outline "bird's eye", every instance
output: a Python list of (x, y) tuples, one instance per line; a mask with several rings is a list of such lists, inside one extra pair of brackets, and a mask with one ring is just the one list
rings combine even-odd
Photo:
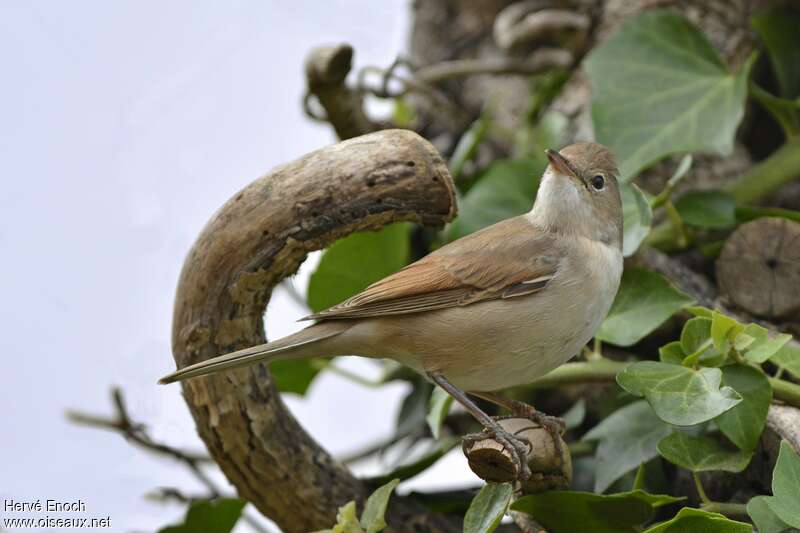
[(598, 174), (592, 177), (590, 182), (592, 186), (595, 190), (600, 191), (605, 187), (605, 181), (603, 176)]

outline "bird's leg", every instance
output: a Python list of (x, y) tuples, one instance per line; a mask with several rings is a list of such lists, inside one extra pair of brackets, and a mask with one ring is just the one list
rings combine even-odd
[(470, 391), (470, 394), (481, 398), (509, 410), (515, 414), (529, 419), (537, 423), (549, 432), (553, 440), (558, 461), (562, 461), (562, 453), (563, 453), (561, 436), (566, 429), (563, 419), (540, 412), (535, 407), (520, 401), (501, 395), (492, 392)]
[[(527, 463), (527, 456), (530, 449), (530, 444), (526, 439), (515, 436), (503, 429), (498, 422), (484, 412), (461, 390), (455, 386), (440, 373), (430, 372), (427, 376), (457, 401), (489, 432), (491, 437), (507, 448), (512, 451), (522, 480), (526, 480), (530, 477), (531, 473)], [(478, 437), (468, 435), (463, 438), (468, 440), (472, 439), (483, 438), (483, 434)]]

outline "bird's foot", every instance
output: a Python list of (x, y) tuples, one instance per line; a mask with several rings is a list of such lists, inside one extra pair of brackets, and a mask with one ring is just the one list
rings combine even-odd
[(537, 410), (532, 406), (520, 402), (520, 406), (523, 406), (517, 414), (525, 417), (540, 425), (541, 427), (546, 429), (552, 438), (559, 466), (563, 465), (563, 445), (562, 436), (566, 430), (566, 424), (562, 418), (548, 415)]
[(493, 426), (485, 428), (484, 432), (465, 435), (462, 439), (467, 443), (475, 442), (486, 439), (488, 437), (493, 439), (499, 443), (510, 452), (518, 473), (519, 479), (524, 482), (532, 476), (531, 471), (527, 463), (529, 454), (532, 448), (528, 439), (514, 435), (505, 430), (498, 424), (494, 424)]

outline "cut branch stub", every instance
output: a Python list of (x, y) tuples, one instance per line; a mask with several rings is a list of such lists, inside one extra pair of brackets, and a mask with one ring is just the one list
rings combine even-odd
[[(347, 86), (346, 78), (351, 69), (353, 49), (349, 44), (344, 43), (336, 46), (321, 47), (311, 50), (305, 61), (305, 72), (308, 94), (316, 97), (326, 114), (324, 120), (330, 122), (339, 138), (344, 140), (377, 130), (378, 126), (368, 119), (363, 107), (363, 96), (357, 91)], [(309, 103), (306, 99), (307, 111)]]
[[(561, 455), (559, 459), (552, 433), (526, 417), (502, 417), (496, 419), (500, 426), (513, 435), (526, 439), (529, 444), (527, 462), (532, 475), (522, 486), (523, 493), (536, 493), (548, 490), (563, 490), (570, 486), (572, 475), (571, 457), (566, 443), (561, 439)], [(463, 450), (470, 467), (477, 476), (488, 482), (514, 482), (519, 479), (520, 473), (511, 451), (502, 444), (487, 434), (485, 439), (465, 441)]]
[[(394, 221), (412, 221), (439, 227), (454, 217), (456, 210), (453, 184), (442, 158), (430, 144), (412, 131), (385, 130), (321, 149), (275, 169), (243, 189), (216, 213), (191, 248), (181, 273), (174, 307), (172, 349), (178, 368), (227, 352), (264, 342), (263, 314), (273, 286), (296, 271), (308, 253), (325, 247), (337, 239), (358, 230), (375, 230)], [(309, 436), (286, 409), (265, 366), (259, 365), (184, 382), (184, 396), (211, 455), (240, 494), (287, 532), (318, 530), (333, 525), (338, 507), (353, 499), (362, 503), (368, 490)], [(427, 514), (409, 500), (393, 497), (388, 516), (396, 531), (452, 531), (456, 527), (444, 518)]]
[(754, 315), (775, 319), (796, 317), (800, 309), (800, 224), (783, 218), (761, 218), (740, 226), (726, 242), (716, 266), (718, 283), (722, 292), (736, 305)]

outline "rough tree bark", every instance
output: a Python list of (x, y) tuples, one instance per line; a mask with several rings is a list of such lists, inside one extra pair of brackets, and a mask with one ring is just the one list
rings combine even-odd
[[(392, 222), (407, 220), (438, 227), (453, 218), (456, 210), (453, 186), (446, 166), (432, 146), (412, 131), (386, 130), (321, 149), (275, 169), (252, 183), (225, 204), (213, 217), (192, 247), (180, 276), (173, 318), (173, 355), (179, 368), (223, 353), (264, 342), (263, 315), (273, 286), (296, 271), (309, 252), (323, 248), (337, 239), (357, 230), (374, 230)], [(257, 366), (185, 382), (183, 391), (200, 433), (212, 456), (239, 493), (287, 532), (305, 532), (331, 526), (335, 519), (337, 508), (353, 498), (362, 502), (369, 490), (340, 465), (305, 432), (286, 409), (265, 366)], [(393, 497), (388, 516), (396, 531), (455, 531), (457, 526), (441, 516), (427, 514), (411, 501)]]

